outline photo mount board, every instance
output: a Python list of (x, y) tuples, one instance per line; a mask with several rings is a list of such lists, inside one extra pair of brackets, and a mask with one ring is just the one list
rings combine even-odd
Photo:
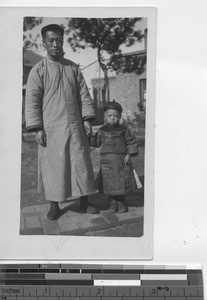
[[(0, 34), (2, 42), (2, 52), (1, 61), (2, 68), (0, 76), (2, 88), (0, 94), (2, 100), (2, 122), (4, 125), (3, 134), (5, 137), (2, 151), (4, 163), (2, 166), (2, 187), (1, 198), (4, 199), (0, 215), (2, 232), (7, 232), (2, 238), (2, 246), (0, 250), (1, 258), (8, 259), (66, 259), (75, 260), (80, 259), (95, 260), (132, 260), (153, 259), (153, 209), (154, 187), (153, 168), (154, 170), (154, 120), (155, 86), (155, 53), (156, 9), (152, 7), (80, 7), (54, 7), (23, 7), (5, 7), (0, 9), (1, 19), (1, 29)], [(22, 36), (23, 18), (27, 16), (54, 17), (64, 18), (65, 17), (96, 17), (143, 17), (148, 19), (148, 43), (147, 66), (147, 78), (146, 131), (145, 154), (145, 192), (144, 215), (144, 236), (140, 238), (94, 237), (60, 236), (19, 236), (19, 229), (20, 194), (21, 168), (21, 121), (22, 99)]]

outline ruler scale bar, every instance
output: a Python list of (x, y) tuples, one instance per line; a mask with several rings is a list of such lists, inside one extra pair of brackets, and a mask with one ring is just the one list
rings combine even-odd
[(173, 266), (127, 265), (112, 265), (50, 264), (12, 264), (8, 265), (4, 264), (0, 266), (0, 299), (11, 300), (44, 300), (48, 299), (53, 300), (64, 300), (68, 299), (75, 300), (139, 300), (203, 300), (203, 280), (202, 269), (192, 265), (188, 267), (179, 265), (177, 269)]

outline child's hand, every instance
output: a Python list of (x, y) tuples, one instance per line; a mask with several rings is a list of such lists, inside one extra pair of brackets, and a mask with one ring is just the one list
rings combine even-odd
[(124, 163), (127, 164), (129, 164), (130, 166), (131, 162), (131, 158), (129, 154), (127, 154), (124, 159)]

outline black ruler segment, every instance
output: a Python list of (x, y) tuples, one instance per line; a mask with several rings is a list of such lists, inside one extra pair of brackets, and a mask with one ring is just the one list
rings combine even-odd
[(0, 273), (0, 280), (6, 279), (5, 280), (17, 279), (18, 278), (20, 280), (23, 279), (29, 279), (27, 280), (34, 279), (32, 280), (37, 279), (45, 279), (45, 274), (40, 274), (34, 273), (36, 274), (32, 273), (28, 274), (23, 273), (19, 274), (19, 276), (17, 277), (17, 274), (11, 273), (5, 273), (7, 274), (3, 274), (1, 275)]
[(19, 273), (19, 269), (5, 269), (4, 268), (3, 273)]
[(22, 269), (21, 267), (20, 272), (21, 273), (39, 273), (40, 271), (40, 269), (34, 268), (35, 269), (29, 268)]
[(124, 270), (124, 272), (122, 273), (127, 274), (144, 274), (144, 270), (132, 269), (128, 269), (130, 270)]
[(103, 273), (102, 269), (83, 269), (82, 268), (81, 273), (87, 273), (92, 274), (90, 273), (95, 274), (102, 274)]
[(61, 273), (73, 273), (80, 274), (80, 269), (61, 269)]
[(103, 272), (101, 273), (106, 274), (123, 274), (124, 273), (123, 269), (103, 269)]
[(55, 285), (53, 284), (60, 285), (65, 285), (80, 286), (78, 285), (87, 286), (93, 286), (94, 284), (93, 280), (46, 280), (36, 279), (32, 280), (20, 279), (13, 279), (9, 280), (5, 279), (7, 280), (0, 280), (0, 285), (39, 285)]
[(189, 285), (193, 286), (198, 285), (203, 285), (203, 278), (202, 274), (198, 274), (198, 275), (193, 274), (191, 275), (192, 274), (188, 275), (188, 279)]
[(196, 270), (187, 270), (185, 271), (189, 274), (198, 274), (202, 275), (202, 270), (194, 269)]
[(41, 269), (40, 268), (39, 273), (59, 273), (60, 271), (60, 269)]

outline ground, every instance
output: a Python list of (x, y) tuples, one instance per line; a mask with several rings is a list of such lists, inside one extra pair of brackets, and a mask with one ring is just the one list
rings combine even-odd
[[(139, 237), (143, 235), (143, 218), (144, 196), (144, 189), (141, 189), (134, 193), (127, 196), (127, 202), (129, 209), (127, 213), (119, 213), (113, 214), (108, 211), (109, 201), (105, 195), (97, 193), (89, 197), (90, 202), (94, 204), (100, 209), (100, 213), (96, 215), (82, 214), (78, 213), (78, 204), (79, 199), (69, 199), (60, 205), (61, 211), (61, 217), (56, 221), (49, 221), (46, 216), (49, 209), (49, 204), (45, 199), (44, 194), (37, 194), (37, 145), (34, 139), (34, 135), (25, 135), (22, 144), (22, 159), (21, 182), (21, 219), (20, 234), (45, 234), (74, 235), (97, 236), (118, 236)], [(136, 170), (143, 185), (144, 182), (144, 146), (140, 142), (139, 153), (139, 158), (133, 161)], [(91, 155), (95, 177), (99, 169), (99, 150), (91, 147)]]

